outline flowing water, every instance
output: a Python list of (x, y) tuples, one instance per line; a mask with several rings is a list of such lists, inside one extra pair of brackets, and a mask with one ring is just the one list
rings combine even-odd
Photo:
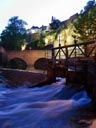
[(62, 84), (62, 79), (64, 82), (64, 79), (60, 78), (58, 78), (60, 82), (58, 83), (54, 83), (50, 85), (44, 86), (43, 87), (29, 88), (25, 87), (25, 85), (18, 88), (15, 88), (11, 89), (5, 88), (6, 83), (7, 85), (7, 81), (2, 75), (0, 78), (0, 128), (76, 128), (76, 126), (74, 125), (72, 125), (71, 120), (79, 114), (79, 109), (83, 107), (88, 105), (91, 101), (91, 100), (87, 95), (85, 90), (80, 90), (78, 91), (68, 86), (64, 86), (66, 85)]

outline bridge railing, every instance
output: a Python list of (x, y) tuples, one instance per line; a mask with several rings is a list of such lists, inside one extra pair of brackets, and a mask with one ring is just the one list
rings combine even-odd
[(92, 41), (80, 43), (77, 43), (75, 40), (74, 44), (70, 45), (62, 46), (59, 45), (59, 47), (52, 48), (52, 59), (58, 60), (59, 58), (59, 60), (62, 59), (68, 59), (72, 58), (76, 57), (74, 58), (79, 57), (88, 57), (96, 55), (96, 40)]

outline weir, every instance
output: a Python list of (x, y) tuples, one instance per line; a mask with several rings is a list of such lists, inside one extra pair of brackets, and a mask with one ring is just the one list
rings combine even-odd
[(66, 68), (66, 73), (70, 67), (72, 69), (75, 71), (79, 70), (81, 67), (83, 71), (84, 69), (87, 70), (87, 67), (89, 63), (92, 64), (96, 64), (96, 43), (95, 39), (94, 41), (79, 43), (78, 44), (75, 40), (74, 44), (70, 45), (62, 46), (59, 45), (59, 47), (52, 48), (52, 59), (51, 57), (52, 61), (53, 61), (57, 63), (62, 63)]
[[(95, 91), (93, 95), (93, 91), (96, 85), (96, 40), (90, 41), (88, 42), (78, 43), (75, 39), (74, 44), (70, 45), (62, 46), (61, 47), (59, 43), (59, 47), (52, 48), (52, 58), (51, 58), (53, 62), (55, 62), (56, 65), (55, 64), (55, 68), (58, 63), (59, 67), (60, 66), (62, 62), (63, 68), (62, 68), (64, 72), (64, 77), (66, 77), (66, 84), (84, 84), (85, 87), (88, 93), (88, 95), (92, 97), (93, 98), (94, 96), (96, 100)], [(65, 70), (63, 69), (64, 67), (65, 69)]]

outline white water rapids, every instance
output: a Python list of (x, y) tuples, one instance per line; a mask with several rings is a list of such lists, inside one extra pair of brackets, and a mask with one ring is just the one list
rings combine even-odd
[(8, 81), (1, 76), (0, 79), (0, 128), (74, 128), (76, 127), (71, 124), (71, 119), (77, 115), (79, 111), (78, 110), (79, 108), (84, 106), (85, 105), (89, 104), (91, 100), (87, 95), (85, 90), (82, 90), (78, 92), (74, 89), (69, 87), (62, 84), (62, 81), (63, 79), (60, 80), (59, 84), (53, 84), (45, 86), (33, 88), (28, 88), (24, 86), (17, 88), (9, 89), (4, 87), (7, 82)]

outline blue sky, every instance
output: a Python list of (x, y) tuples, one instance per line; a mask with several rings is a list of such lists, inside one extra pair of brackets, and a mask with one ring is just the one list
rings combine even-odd
[(0, 34), (5, 28), (6, 25), (7, 27), (8, 21), (9, 19), (14, 16), (19, 16), (20, 19), (22, 19), (28, 23), (28, 26), (27, 24), (26, 28), (30, 28), (34, 25), (37, 26), (48, 25), (51, 21), (51, 17), (53, 16), (57, 19), (61, 20), (62, 21), (67, 19), (72, 15), (76, 13), (80, 13), (80, 10), (82, 10), (88, 1), (89, 0), (0, 0)]

